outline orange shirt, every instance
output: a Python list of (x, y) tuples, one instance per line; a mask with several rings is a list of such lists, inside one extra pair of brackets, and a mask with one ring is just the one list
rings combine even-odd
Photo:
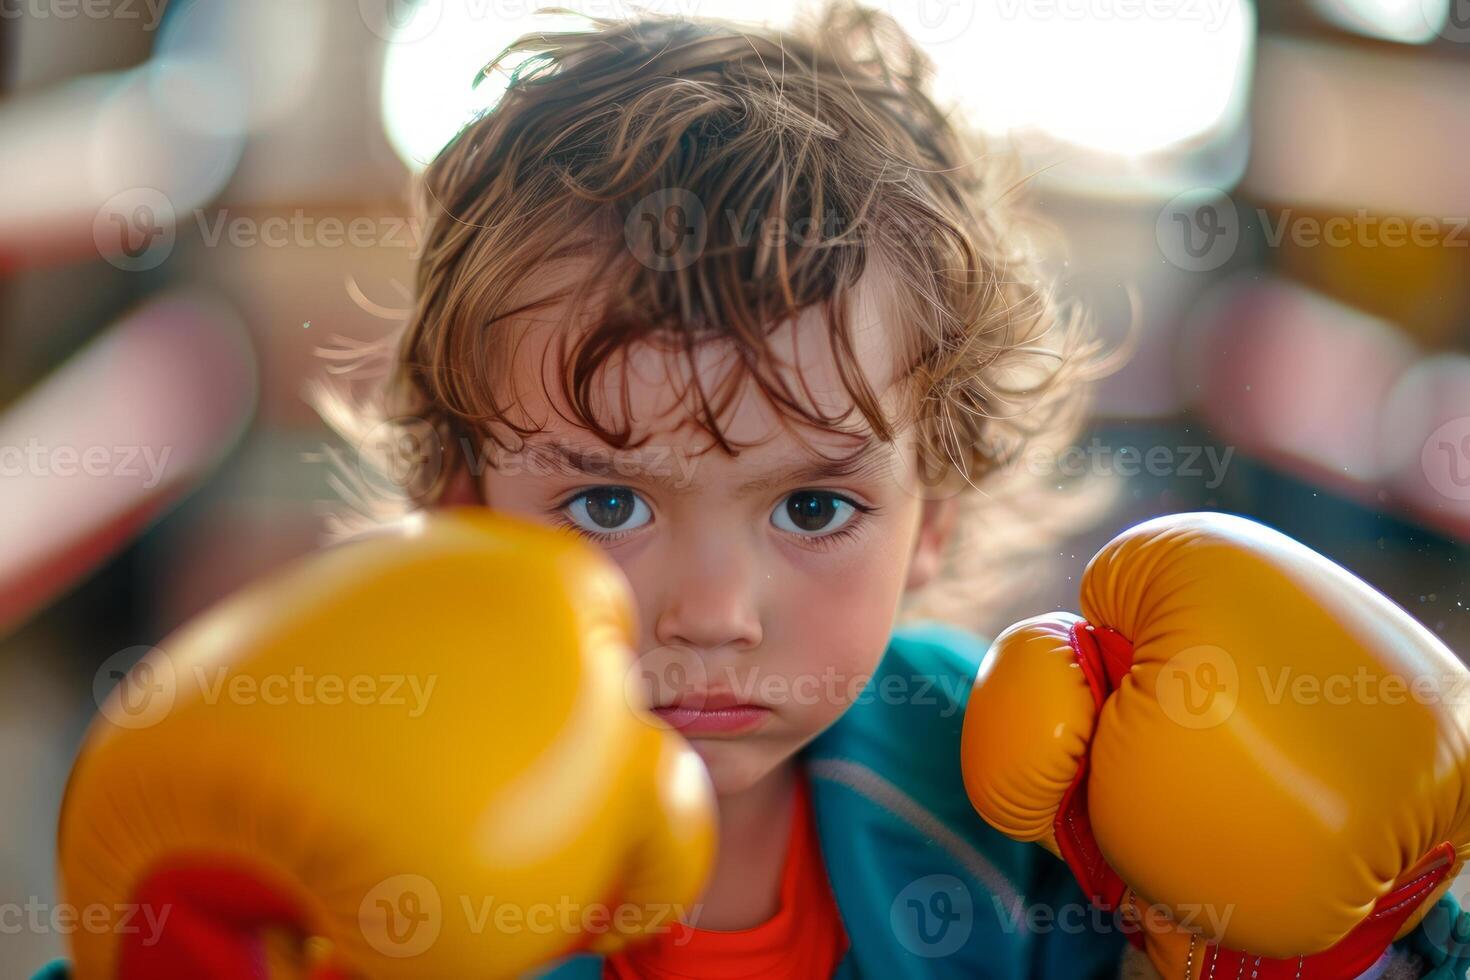
[(757, 926), (739, 931), (710, 931), (677, 924), (674, 929), (604, 960), (603, 980), (736, 980), (741, 977), (768, 980), (802, 980), (830, 977), (847, 950), (848, 941), (822, 862), (805, 772), (797, 780), (791, 827), (781, 884), (779, 909), (772, 918)]

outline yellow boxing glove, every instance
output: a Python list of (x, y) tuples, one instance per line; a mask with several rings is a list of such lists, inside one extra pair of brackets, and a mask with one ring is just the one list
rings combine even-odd
[(1203, 513), (1164, 517), (1136, 526), (1109, 543), (1089, 564), (1081, 585), (1082, 617), (1058, 612), (1019, 623), (998, 636), (976, 680), (963, 729), (964, 779), (973, 804), (990, 825), (1015, 838), (1039, 842), (1067, 861), (1084, 890), (1097, 905), (1137, 917), (1142, 929), (1131, 936), (1165, 977), (1349, 978), (1373, 965), (1390, 942), (1410, 931), (1453, 879), (1470, 849), (1470, 673), (1442, 643), (1386, 597), (1320, 555), (1268, 528), (1237, 517)]
[(214, 608), (151, 652), (106, 702), (79, 755), (64, 799), (59, 842), (63, 897), (78, 907), (133, 908), (132, 929), (76, 930), (71, 947), (77, 978), (462, 977), (513, 977), (579, 948), (612, 951), (637, 934), (670, 925), (698, 895), (713, 857), (712, 794), (701, 761), (675, 733), (631, 705), (624, 687), (635, 624), (625, 580), (596, 550), (568, 535), (466, 508), (415, 519), (384, 534), (324, 551)]

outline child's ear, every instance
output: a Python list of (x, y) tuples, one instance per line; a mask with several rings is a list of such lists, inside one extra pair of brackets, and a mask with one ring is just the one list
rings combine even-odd
[(485, 504), (480, 484), (470, 467), (461, 463), (450, 477), (438, 499), (437, 506), (444, 507), (460, 505), (481, 505)]
[(929, 583), (939, 573), (946, 545), (954, 526), (958, 511), (958, 495), (950, 495), (939, 499), (926, 500), (923, 505), (905, 587), (906, 591), (916, 589)]

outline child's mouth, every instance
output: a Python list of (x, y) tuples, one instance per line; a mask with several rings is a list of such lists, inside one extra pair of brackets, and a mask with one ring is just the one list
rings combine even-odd
[(656, 707), (652, 710), (663, 720), (686, 736), (723, 736), (730, 737), (747, 734), (764, 724), (771, 714), (771, 709), (758, 705), (738, 702), (712, 695), (704, 698), (692, 698), (673, 704)]

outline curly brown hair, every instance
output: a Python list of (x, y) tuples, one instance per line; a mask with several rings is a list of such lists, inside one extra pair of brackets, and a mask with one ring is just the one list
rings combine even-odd
[[(846, 1), (829, 3), (793, 29), (780, 31), (709, 20), (645, 16), (628, 21), (590, 18), (590, 31), (525, 35), (482, 71), (509, 75), (504, 97), (460, 132), (427, 167), (421, 186), (426, 221), (412, 312), (385, 377), (366, 403), (323, 386), (315, 399), (329, 421), (361, 448), (362, 434), (390, 419), (417, 420), (442, 447), (486, 439), (508, 450), (533, 430), (515, 420), (502, 377), (516, 334), (506, 326), (564, 298), (593, 311), (585, 330), (563, 330), (556, 376), (576, 422), (618, 449), (631, 445), (628, 427), (606, 428), (590, 402), (599, 370), (620, 350), (643, 341), (689, 356), (707, 339), (733, 341), (742, 365), (717, 392), (703, 390), (696, 370), (687, 395), (717, 446), (733, 452), (720, 429), (721, 411), (747, 378), (784, 414), (826, 428), (846, 420), (814, 414), (780, 377), (768, 340), (773, 327), (814, 306), (822, 310), (847, 393), (871, 431), (886, 442), (906, 426), (917, 426), (922, 467), (971, 500), (953, 547), (955, 562), (975, 557), (981, 498), (993, 503), (1000, 493), (980, 485), (1030, 444), (1071, 438), (1095, 350), (1081, 316), (1057, 303), (1022, 235), (1011, 162), (952, 119), (929, 95), (932, 64), (890, 17)], [(848, 304), (864, 270), (880, 262), (892, 281), (893, 346), (906, 370), (909, 396), (891, 419), (854, 361)], [(432, 506), (466, 461), (451, 451), (431, 469), (393, 460), (410, 492), (381, 508)], [(529, 290), (555, 262), (576, 257), (593, 260), (595, 271), (570, 291)], [(974, 572), (956, 567), (963, 602), (974, 598)], [(334, 354), (359, 369), (366, 361), (360, 349)]]

